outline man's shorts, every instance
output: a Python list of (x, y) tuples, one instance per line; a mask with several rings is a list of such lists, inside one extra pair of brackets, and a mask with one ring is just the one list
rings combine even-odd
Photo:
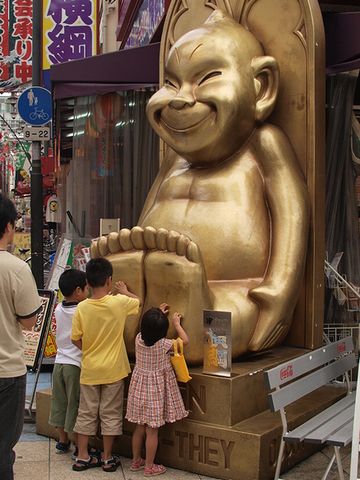
[(67, 364), (55, 364), (53, 372), (53, 382), (51, 406), (49, 421), (50, 424), (56, 427), (62, 427), (66, 432), (70, 433), (73, 431), (78, 412), (80, 389), (80, 369), (78, 366)]
[(77, 420), (74, 429), (75, 432), (85, 435), (93, 436), (97, 434), (98, 420), (100, 419), (101, 435), (112, 435), (116, 436), (122, 434), (123, 412), (124, 380), (120, 380), (112, 384), (94, 385), (87, 385), (81, 384), (80, 389), (80, 402)]

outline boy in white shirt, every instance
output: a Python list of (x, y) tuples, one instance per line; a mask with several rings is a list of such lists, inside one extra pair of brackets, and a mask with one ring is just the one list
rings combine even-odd
[[(88, 297), (88, 289), (85, 272), (73, 269), (68, 269), (63, 272), (59, 279), (59, 288), (64, 297), (64, 301), (55, 308), (57, 353), (53, 373), (53, 387), (49, 423), (57, 428), (59, 435), (59, 440), (56, 445), (56, 453), (68, 453), (70, 446), (69, 434), (73, 432), (78, 410), (80, 390), (80, 369), (82, 356), (82, 352), (71, 341), (72, 320), (77, 304)], [(74, 441), (77, 446), (77, 436), (74, 432)], [(75, 457), (77, 453), (75, 449)]]

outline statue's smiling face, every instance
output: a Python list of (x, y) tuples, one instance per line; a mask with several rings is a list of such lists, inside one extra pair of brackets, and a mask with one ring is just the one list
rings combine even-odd
[(221, 162), (240, 149), (242, 145), (248, 138), (255, 126), (255, 110), (256, 98), (253, 74), (251, 68), (251, 56), (245, 39), (241, 48), (239, 48), (239, 37), (236, 42), (231, 36), (226, 36), (226, 31), (210, 32), (203, 27), (188, 33), (176, 42), (170, 51), (165, 68), (165, 85), (150, 99), (147, 110), (149, 119), (154, 129), (168, 145), (194, 165), (204, 166)]

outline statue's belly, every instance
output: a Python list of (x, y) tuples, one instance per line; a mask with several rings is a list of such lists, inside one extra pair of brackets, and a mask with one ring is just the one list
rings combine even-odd
[(205, 202), (182, 199), (171, 199), (171, 201), (158, 201), (149, 212), (143, 220), (142, 226), (152, 226), (156, 228), (164, 228), (177, 231), (188, 236), (199, 245), (205, 265), (208, 280), (226, 280), (251, 278), (263, 276), (267, 265), (270, 241), (270, 230), (269, 217), (266, 205), (261, 196), (257, 201), (250, 202), (245, 209), (234, 202)]

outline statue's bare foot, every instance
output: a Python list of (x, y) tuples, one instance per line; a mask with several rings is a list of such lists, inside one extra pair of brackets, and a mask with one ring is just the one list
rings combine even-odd
[[(143, 230), (139, 227), (135, 227), (131, 230), (123, 229), (118, 232), (112, 232), (107, 236), (103, 236), (92, 242), (91, 249), (91, 254), (92, 258), (105, 257), (112, 263), (113, 269), (113, 284), (119, 280), (124, 280), (130, 291), (138, 295), (143, 304), (145, 296), (145, 288), (143, 272), (143, 262), (145, 254), (143, 240)], [(129, 355), (133, 356), (135, 352), (135, 338), (139, 330), (140, 313), (136, 315), (129, 316), (125, 324), (124, 337)]]
[[(162, 301), (170, 304), (170, 312), (169, 319), (171, 323), (171, 315), (176, 311), (183, 315), (182, 325), (188, 334), (190, 339), (189, 344), (186, 348), (186, 357), (190, 363), (201, 363), (203, 356), (203, 309), (212, 309), (212, 303), (202, 259), (198, 246), (187, 237), (177, 232), (161, 229), (148, 236), (147, 240), (156, 250), (147, 252), (144, 262), (144, 273), (146, 288), (146, 294), (145, 309), (159, 305)], [(177, 334), (170, 323), (169, 338)]]
[[(203, 330), (202, 325), (202, 309), (211, 307), (205, 272), (198, 247), (187, 237), (177, 232), (147, 227), (135, 226), (131, 230), (123, 229), (119, 232), (113, 232), (94, 241), (91, 246), (91, 254), (93, 258), (100, 257), (106, 257), (113, 265), (113, 282), (123, 280), (131, 291), (139, 296), (143, 304), (143, 311), (152, 306), (159, 306), (163, 301), (171, 305), (171, 313), (178, 311), (184, 315), (184, 327), (189, 329), (189, 335), (194, 335), (191, 350), (197, 351), (191, 355), (197, 358), (198, 363), (202, 358), (202, 350), (198, 343), (202, 341)], [(127, 320), (124, 335), (125, 340), (129, 354), (134, 354), (135, 337), (139, 330), (139, 315), (131, 317)], [(174, 331), (170, 327), (169, 335), (174, 335)]]

